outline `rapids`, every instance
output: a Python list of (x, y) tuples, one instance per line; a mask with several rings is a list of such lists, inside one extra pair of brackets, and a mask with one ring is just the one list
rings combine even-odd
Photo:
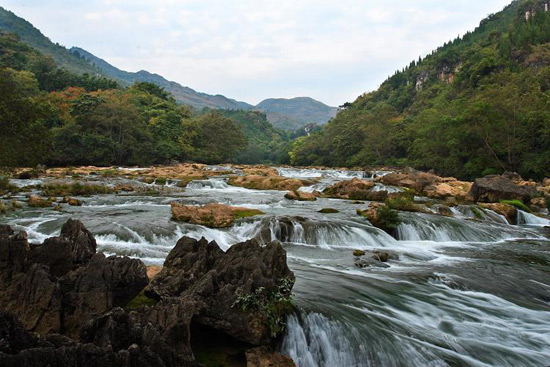
[[(299, 367), (487, 367), (550, 366), (550, 242), (547, 229), (550, 221), (521, 211), (516, 225), (510, 225), (497, 213), (484, 211), (482, 220), (475, 220), (472, 211), (466, 206), (453, 208), (454, 217), (412, 213), (400, 213), (403, 223), (398, 229), (396, 239), (370, 225), (369, 221), (355, 214), (357, 209), (365, 209), (368, 203), (358, 204), (343, 200), (319, 199), (314, 202), (295, 202), (284, 198), (285, 192), (249, 190), (228, 185), (224, 176), (190, 182), (186, 189), (179, 189), (174, 181), (169, 181), (161, 195), (107, 195), (79, 198), (85, 204), (80, 207), (66, 207), (62, 213), (47, 209), (27, 208), (2, 215), (0, 222), (28, 232), (31, 242), (39, 242), (59, 232), (62, 224), (69, 218), (80, 219), (96, 237), (100, 252), (138, 257), (148, 264), (161, 264), (178, 239), (184, 236), (214, 240), (224, 249), (244, 240), (255, 238), (265, 243), (274, 240), (282, 241), (288, 253), (288, 262), (297, 279), (293, 292), (298, 311), (289, 318), (287, 331), (278, 347), (294, 359)], [(229, 229), (214, 229), (171, 221), (170, 204), (174, 199), (193, 205), (214, 202), (263, 210), (265, 215), (242, 220)], [(384, 172), (374, 172), (279, 168), (279, 174), (286, 177), (319, 179), (315, 185), (301, 190), (322, 189), (338, 181), (356, 177), (369, 179)], [(374, 250), (385, 249), (399, 255), (399, 261), (389, 261), (390, 267), (360, 269), (354, 266), (353, 249)], [(40, 184), (39, 179), (28, 182), (18, 180), (13, 183), (19, 186)], [(321, 208), (335, 208), (339, 214), (320, 214)], [(226, 172), (231, 167), (211, 166), (213, 171)], [(102, 178), (115, 185), (118, 179)]]

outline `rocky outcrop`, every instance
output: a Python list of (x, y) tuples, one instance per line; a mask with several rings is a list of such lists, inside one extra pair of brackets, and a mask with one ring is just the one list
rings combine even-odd
[(138, 294), (147, 284), (146, 268), (141, 261), (124, 257), (113, 257), (107, 258), (101, 254), (96, 254), (96, 243), (93, 237), (79, 221), (69, 220), (62, 228), (60, 236), (47, 239), (43, 244), (30, 246), (25, 232), (15, 234), (11, 228), (4, 226), (0, 231), (0, 308), (13, 314), (19, 318), (26, 329), (44, 334), (51, 332), (62, 332), (70, 336), (76, 336), (82, 323), (91, 317), (102, 314), (116, 306), (123, 306)]
[(436, 199), (445, 199), (449, 197), (455, 197), (462, 200), (467, 200), (470, 189), (472, 184), (470, 182), (460, 181), (452, 177), (441, 177), (436, 174), (416, 171), (412, 170), (411, 172), (403, 173), (393, 173), (383, 176), (377, 178), (376, 181), (380, 182), (386, 185), (402, 187), (403, 188), (413, 189), (418, 193)]
[(531, 186), (523, 186), (517, 185), (508, 178), (503, 176), (495, 175), (491, 175), (476, 179), (471, 189), (470, 194), (474, 201), (479, 202), (498, 202), (501, 200), (520, 200), (528, 202), (536, 192), (535, 188)]
[(216, 203), (211, 203), (203, 206), (183, 205), (176, 202), (171, 202), (172, 219), (178, 221), (202, 225), (213, 228), (222, 228), (231, 226), (236, 219), (264, 214), (258, 210), (239, 207), (234, 207)]
[(229, 185), (243, 187), (248, 189), (265, 190), (272, 190), (291, 191), (299, 189), (300, 187), (312, 185), (315, 182), (308, 180), (303, 180), (291, 178), (287, 178), (278, 176), (271, 176), (250, 175), (246, 176), (233, 176), (229, 178), (228, 183)]
[[(252, 240), (232, 246), (225, 254), (215, 242), (208, 242), (203, 237), (200, 241), (185, 237), (180, 239), (165, 261), (162, 271), (154, 278), (146, 289), (145, 294), (152, 298), (164, 300), (176, 297), (194, 305), (195, 309), (194, 320), (199, 323), (223, 332), (239, 340), (255, 345), (259, 345), (268, 342), (277, 331), (277, 325), (272, 324), (269, 318), (279, 318), (283, 320), (286, 315), (269, 314), (268, 309), (277, 309), (277, 300), (273, 296), (283, 299), (289, 297), (294, 278), (286, 263), (286, 253), (278, 242), (273, 242), (263, 247), (257, 242)], [(244, 304), (249, 301), (255, 304)]]
[[(155, 268), (156, 275), (145, 292), (157, 301), (134, 306), (135, 297), (145, 286), (148, 280), (145, 266), (141, 261), (122, 257), (108, 257), (95, 253), (95, 240), (79, 221), (69, 221), (64, 225), (60, 236), (48, 239), (41, 245), (29, 245), (25, 232), (16, 234), (10, 226), (0, 226), (0, 365), (8, 367), (92, 366), (121, 367), (198, 367), (191, 345), (192, 324), (230, 336), (252, 345), (267, 345), (284, 330), (287, 313), (292, 310), (291, 293), (295, 277), (286, 265), (286, 253), (278, 241), (262, 246), (254, 240), (238, 244), (223, 252), (215, 242), (182, 238), (168, 256), (162, 268)], [(254, 366), (277, 365), (282, 367), (293, 365), (289, 358), (265, 349), (250, 351), (249, 364)], [(121, 309), (132, 301), (132, 311)]]
[(92, 321), (83, 327), (82, 337), (79, 342), (58, 334), (48, 334), (42, 336), (26, 331), (23, 325), (13, 316), (0, 311), (0, 365), (4, 367), (50, 367), (54, 366), (105, 367), (162, 367), (166, 366), (199, 367), (198, 363), (193, 362), (192, 356), (187, 358), (175, 352), (172, 344), (178, 338), (178, 334), (167, 335), (160, 333), (157, 326), (150, 322), (144, 322), (140, 319), (138, 314), (127, 314), (123, 309), (114, 309), (113, 311)]
[(355, 178), (351, 180), (343, 181), (339, 182), (327, 188), (323, 191), (323, 195), (327, 197), (356, 200), (368, 200), (371, 190), (375, 185), (372, 181), (368, 181)]

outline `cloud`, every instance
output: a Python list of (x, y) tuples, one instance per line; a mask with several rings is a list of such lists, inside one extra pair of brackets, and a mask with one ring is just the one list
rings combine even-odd
[(307, 95), (333, 105), (343, 104), (366, 91), (374, 89), (389, 75), (447, 41), (474, 28), (488, 13), (500, 11), (510, 0), (459, 0), (452, 2), (433, 0), (418, 0), (414, 2), (403, 0), (341, 0), (337, 2), (325, 0), (236, 0), (86, 0), (0, 0), (1, 5), (30, 21), (54, 41), (67, 46), (79, 46), (125, 70), (134, 71), (144, 69), (204, 92), (219, 94), (253, 103), (269, 97), (289, 97)]

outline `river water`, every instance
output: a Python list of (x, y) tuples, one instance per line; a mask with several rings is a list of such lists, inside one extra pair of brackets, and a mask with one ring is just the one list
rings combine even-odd
[[(549, 221), (521, 212), (518, 225), (510, 226), (496, 213), (487, 212), (483, 221), (475, 221), (468, 207), (453, 208), (454, 218), (414, 213), (399, 213), (403, 221), (396, 239), (371, 226), (368, 221), (356, 214), (356, 209), (365, 209), (368, 203), (358, 204), (343, 200), (319, 199), (315, 202), (294, 202), (284, 198), (285, 192), (250, 190), (228, 186), (224, 177), (190, 182), (186, 189), (179, 189), (171, 182), (161, 188), (161, 195), (108, 195), (80, 198), (85, 204), (80, 207), (66, 207), (63, 212), (26, 208), (0, 217), (0, 221), (28, 232), (31, 241), (39, 242), (57, 233), (68, 218), (80, 219), (96, 237), (99, 250), (105, 253), (138, 257), (148, 264), (160, 264), (181, 236), (215, 240), (224, 250), (238, 242), (254, 237), (261, 241), (282, 240), (288, 253), (288, 262), (297, 279), (293, 292), (299, 312), (291, 316), (280, 349), (294, 359), (299, 367), (405, 367), (550, 366), (550, 242), (547, 228)], [(240, 221), (231, 228), (219, 230), (170, 221), (170, 202), (175, 200), (190, 204), (220, 203), (259, 209), (266, 215)], [(321, 189), (337, 181), (355, 177), (368, 178), (361, 172), (347, 172), (332, 170), (304, 170), (281, 168), (278, 172), (285, 177), (318, 178), (318, 183), (304, 190)], [(389, 261), (389, 267), (360, 269), (354, 266), (353, 249), (376, 250), (383, 249), (399, 255), (399, 261)], [(339, 209), (338, 214), (319, 214), (321, 208)]]

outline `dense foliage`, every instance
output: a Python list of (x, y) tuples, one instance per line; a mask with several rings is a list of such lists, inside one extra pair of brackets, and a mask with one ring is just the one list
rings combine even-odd
[(292, 163), (300, 165), (322, 165), (343, 166), (366, 165), (409, 165), (422, 169), (436, 169), (439, 173), (467, 178), (509, 170), (516, 171), (525, 176), (537, 178), (550, 175), (550, 12), (546, 12), (542, 1), (517, 0), (500, 12), (485, 19), (475, 31), (446, 44), (423, 59), (416, 61), (386, 80), (377, 91), (360, 96), (355, 102), (345, 104), (335, 119), (328, 123), (321, 131), (295, 141), (291, 155)]
[(189, 107), (176, 104), (175, 99), (163, 89), (152, 83), (141, 82), (125, 88), (106, 78), (74, 74), (57, 66), (53, 60), (24, 44), (14, 34), (0, 34), (0, 142), (0, 166), (30, 166), (42, 163), (54, 165), (144, 165), (174, 161), (189, 160), (207, 163), (218, 163), (231, 161), (253, 163), (279, 160), (288, 138), (268, 124), (265, 115), (252, 112), (237, 111), (219, 112), (207, 111), (193, 114)]

